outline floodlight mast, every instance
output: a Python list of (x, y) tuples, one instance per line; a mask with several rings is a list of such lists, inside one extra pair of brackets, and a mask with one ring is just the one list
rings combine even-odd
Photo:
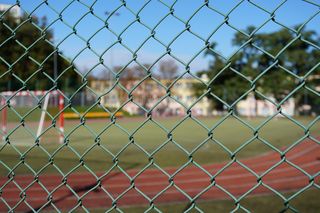
[[(111, 47), (110, 52), (110, 65), (112, 71), (113, 69), (113, 50)], [(110, 12), (106, 11), (105, 14), (106, 15), (111, 16), (109, 15), (114, 16), (112, 15), (116, 16), (120, 16), (120, 13), (118, 12)], [(112, 86), (111, 84), (112, 74), (113, 73), (109, 72), (109, 77), (108, 77), (110, 82), (108, 90), (109, 88), (110, 90)], [(110, 37), (110, 41), (112, 40)]]
[[(110, 52), (110, 70), (107, 77), (108, 85), (107, 91), (110, 91), (112, 88), (113, 83), (112, 78), (113, 78), (112, 73), (114, 70), (114, 66), (113, 50), (111, 47)], [(110, 16), (115, 16), (119, 17), (120, 15), (120, 13), (118, 12), (111, 12), (107, 11), (106, 10), (105, 15)], [(118, 104), (118, 96), (116, 91), (114, 90), (113, 90), (115, 94), (114, 93), (114, 97), (116, 97), (116, 101)], [(112, 93), (110, 94), (109, 95), (109, 102), (114, 100), (113, 99), (112, 96), (113, 96)], [(112, 41), (112, 38), (110, 34), (110, 41)]]

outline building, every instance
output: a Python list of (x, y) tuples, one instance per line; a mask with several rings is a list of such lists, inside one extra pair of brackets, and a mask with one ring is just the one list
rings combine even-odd
[(89, 78), (90, 86), (95, 92), (98, 96), (101, 96), (101, 104), (107, 107), (112, 108), (116, 108), (120, 107), (120, 102), (118, 98), (118, 94), (116, 89), (112, 89), (111, 86), (112, 86), (112, 82), (107, 80), (101, 79), (99, 79)]
[[(209, 115), (211, 110), (211, 106), (210, 102), (207, 97), (203, 97), (202, 99), (197, 102), (198, 97), (194, 94), (194, 90), (193, 85), (198, 83), (200, 82), (195, 79), (189, 78), (184, 78), (176, 82), (172, 88), (171, 93), (173, 98), (178, 101), (173, 101), (171, 105), (170, 104), (170, 109), (173, 110), (172, 114), (179, 115), (184, 115), (186, 110), (186, 108), (188, 108), (192, 106), (192, 114), (196, 115), (207, 116)], [(182, 108), (181, 105), (185, 105)], [(194, 105), (192, 104), (197, 103)], [(181, 103), (176, 103), (179, 102)]]
[[(275, 105), (269, 101), (265, 100), (257, 100), (253, 95), (249, 95), (246, 99), (240, 101), (237, 105), (237, 109), (239, 114), (243, 116), (252, 117), (260, 116), (263, 117), (271, 116), (277, 113), (277, 110)], [(281, 105), (281, 111), (290, 116), (293, 116), (295, 111), (295, 102), (293, 98), (289, 98), (285, 103)], [(272, 97), (267, 97), (274, 102), (276, 102), (274, 98)]]
[[(141, 82), (142, 79), (131, 80), (124, 82), (120, 82), (121, 86), (117, 85), (107, 94), (110, 89), (110, 87), (113, 83), (107, 80), (91, 79), (89, 85), (97, 94), (101, 95), (101, 102), (104, 106), (112, 108), (117, 108), (126, 103), (123, 108), (127, 112), (132, 115), (139, 114), (145, 114), (145, 110), (141, 108), (148, 110), (152, 109), (153, 116), (181, 116), (186, 115), (187, 110), (191, 108), (191, 114), (201, 116), (222, 115), (226, 112), (218, 112), (213, 109), (210, 101), (206, 96), (197, 102), (197, 97), (194, 93), (193, 85), (199, 83), (196, 79), (190, 78), (182, 78), (177, 81), (171, 86), (174, 80), (161, 80), (158, 82), (151, 79), (147, 79)], [(275, 115), (277, 112), (276, 106), (268, 100), (256, 100), (253, 95), (249, 95), (247, 98), (240, 101), (236, 105), (238, 113), (242, 116), (252, 117), (259, 116), (263, 117)], [(281, 110), (288, 115), (293, 116), (296, 109), (294, 98), (290, 98), (281, 106)], [(170, 93), (168, 94), (166, 88), (170, 86)], [(268, 97), (269, 100), (273, 100), (275, 102), (274, 98)], [(207, 81), (202, 76), (202, 80)], [(129, 101), (129, 96), (132, 99)]]
[(17, 18), (21, 17), (21, 8), (19, 6), (15, 5), (4, 4), (0, 4), (0, 13), (7, 12), (5, 11), (10, 11), (10, 13), (13, 17)]
[[(183, 78), (174, 83), (170, 89), (170, 93), (167, 93), (166, 87), (170, 87), (174, 80), (164, 80), (156, 81), (152, 79), (147, 79), (141, 82), (141, 79), (131, 80), (121, 82), (110, 91), (111, 87), (115, 83), (108, 80), (92, 79), (90, 81), (90, 86), (98, 95), (102, 95), (101, 102), (105, 107), (116, 108), (120, 107), (123, 103), (127, 102), (123, 108), (124, 110), (133, 115), (136, 114), (144, 114), (146, 110), (152, 109), (153, 116), (172, 116), (185, 115), (188, 109), (192, 106), (191, 110), (193, 115), (206, 116), (210, 114), (211, 106), (210, 101), (205, 97), (197, 102), (197, 98), (194, 93), (193, 84), (200, 83), (195, 79), (187, 78)], [(129, 97), (131, 97), (131, 101), (128, 102)]]

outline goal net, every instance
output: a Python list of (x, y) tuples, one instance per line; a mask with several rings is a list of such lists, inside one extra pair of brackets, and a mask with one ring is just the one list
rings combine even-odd
[(55, 140), (62, 143), (64, 138), (64, 117), (63, 113), (64, 103), (64, 97), (57, 91), (17, 91), (19, 92), (11, 91), (0, 92), (1, 112), (1, 134), (4, 141), (10, 131), (15, 130), (20, 125), (25, 123), (34, 130), (34, 138), (38, 140), (42, 140), (44, 138), (42, 136), (44, 132), (46, 125), (51, 125), (53, 120), (56, 124), (56, 129)]

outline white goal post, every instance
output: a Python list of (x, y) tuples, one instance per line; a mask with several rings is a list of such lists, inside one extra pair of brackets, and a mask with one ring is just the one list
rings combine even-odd
[(64, 136), (64, 117), (63, 113), (64, 103), (64, 97), (57, 91), (17, 91), (19, 92), (11, 91), (0, 92), (1, 105), (0, 109), (3, 108), (1, 111), (1, 128), (3, 135), (6, 135), (8, 130), (8, 107), (2, 107), (6, 105), (6, 103), (10, 98), (10, 105), (24, 107), (32, 107), (36, 103), (39, 98), (44, 98), (41, 108), (41, 114), (39, 119), (39, 123), (37, 125), (37, 130), (36, 135), (38, 139), (42, 133), (45, 124), (46, 112), (48, 109), (50, 99), (52, 101), (51, 106), (56, 107), (61, 112), (59, 116), (58, 122), (59, 132), (59, 142), (63, 144)]

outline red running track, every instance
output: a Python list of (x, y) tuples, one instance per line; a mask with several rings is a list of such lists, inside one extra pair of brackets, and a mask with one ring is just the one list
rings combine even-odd
[[(276, 164), (282, 160), (278, 152), (270, 152), (263, 155), (230, 163), (228, 162), (201, 166), (202, 168), (212, 175), (216, 175), (213, 182), (207, 173), (195, 166), (188, 166), (180, 171), (170, 180), (169, 176), (157, 169), (149, 169), (138, 175), (141, 170), (128, 170), (126, 174), (132, 177), (136, 176), (133, 183), (124, 173), (114, 171), (107, 174), (97, 174), (100, 182), (90, 173), (80, 173), (70, 174), (67, 178), (67, 182), (64, 182), (62, 176), (56, 175), (41, 175), (37, 182), (32, 175), (15, 176), (11, 181), (7, 178), (0, 178), (0, 190), (0, 211), (7, 211), (15, 206), (15, 211), (28, 211), (32, 208), (38, 210), (43, 209), (50, 210), (54, 206), (61, 210), (70, 210), (80, 205), (90, 209), (99, 208), (110, 208), (113, 203), (122, 206), (149, 204), (151, 199), (154, 204), (173, 202), (190, 202), (190, 199), (202, 200), (209, 199), (230, 199), (228, 192), (237, 198), (250, 191), (249, 195), (255, 195), (273, 193), (268, 187), (281, 192), (298, 190), (315, 182), (319, 185), (320, 179), (319, 174), (314, 180), (310, 180), (306, 174), (286, 162)], [(310, 175), (314, 176), (320, 172), (320, 145), (311, 141), (304, 141), (292, 149), (285, 155), (285, 159), (299, 167)], [(256, 176), (239, 164), (244, 164), (259, 176), (275, 165), (278, 165), (261, 178), (260, 183)], [(179, 168), (169, 168), (164, 170), (170, 175), (174, 174)], [(222, 171), (221, 169), (226, 165), (230, 165)], [(49, 192), (52, 196), (48, 196)]]

